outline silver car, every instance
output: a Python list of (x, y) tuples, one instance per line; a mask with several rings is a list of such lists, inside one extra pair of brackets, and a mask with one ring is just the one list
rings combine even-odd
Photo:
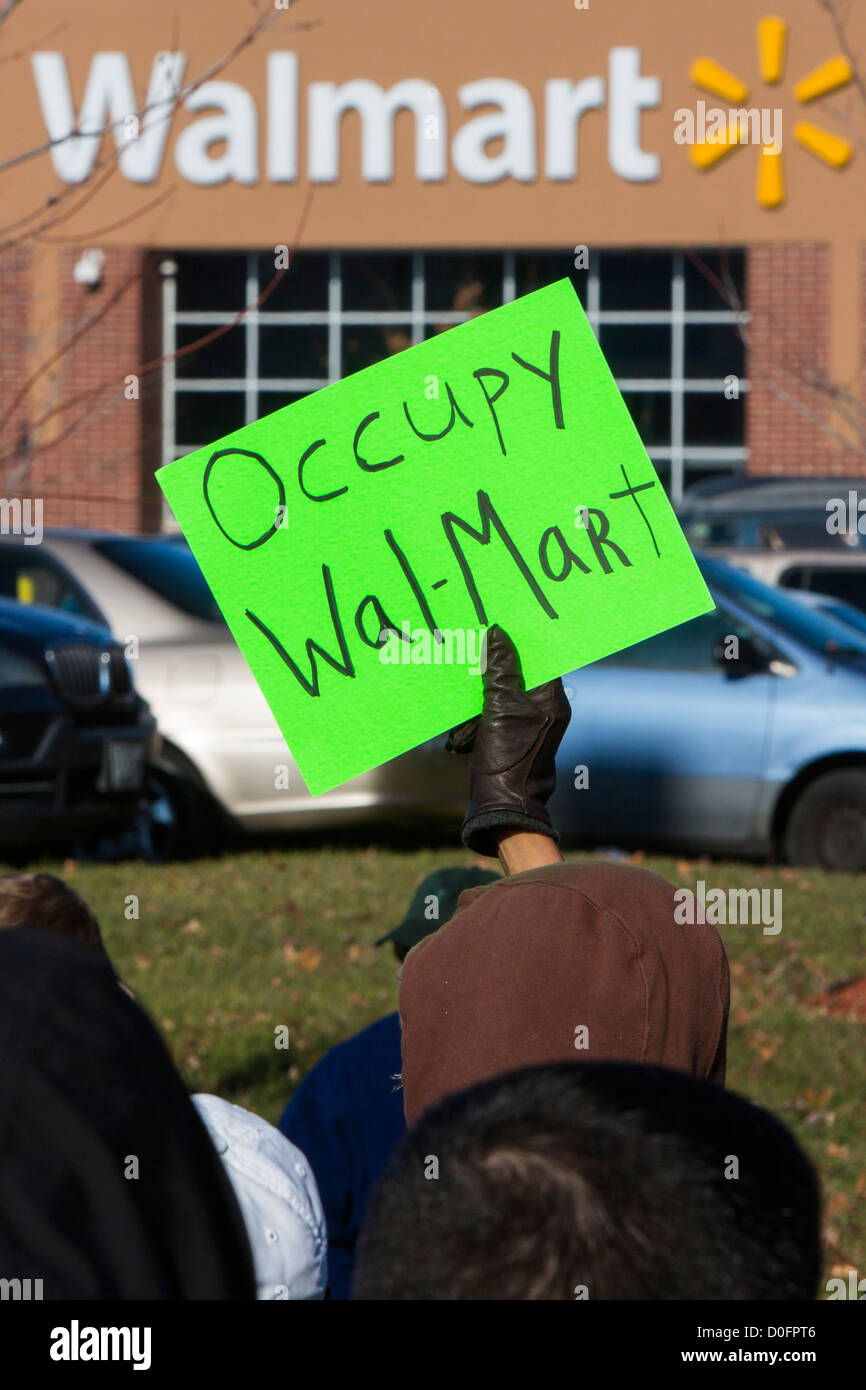
[(466, 772), (464, 764), (444, 752), (444, 738), (435, 739), (315, 799), (309, 794), (254, 677), (228, 629), (188, 547), (179, 539), (53, 530), (37, 546), (6, 536), (0, 545), (0, 595), (85, 616), (108, 626), (127, 652), (140, 691), (155, 714), (163, 741), (159, 763), (152, 771), (147, 850), (157, 859), (213, 847), (217, 818), (251, 831), (276, 831), (386, 818), (404, 820), (414, 814), (456, 822), (465, 810)]

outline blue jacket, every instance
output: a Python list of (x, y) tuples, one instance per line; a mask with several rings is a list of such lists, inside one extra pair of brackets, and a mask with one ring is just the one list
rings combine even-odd
[(356, 1245), (362, 1226), (369, 1194), (406, 1128), (403, 1107), (400, 1018), (395, 1011), (327, 1052), (302, 1080), (280, 1119), (279, 1130), (306, 1155), (314, 1173), (325, 1213), (328, 1242), (328, 1281), (331, 1298), (345, 1300), (349, 1295)]

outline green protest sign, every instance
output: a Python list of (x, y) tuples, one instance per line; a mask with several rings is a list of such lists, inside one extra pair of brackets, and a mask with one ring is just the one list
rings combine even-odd
[(318, 795), (478, 713), (482, 699), (481, 636), (486, 625), (499, 622), (517, 644), (528, 689), (713, 608), (711, 599), (569, 280), (563, 280), (459, 326), (296, 402), (160, 470), (157, 477), (211, 589), (277, 720), (310, 792)]

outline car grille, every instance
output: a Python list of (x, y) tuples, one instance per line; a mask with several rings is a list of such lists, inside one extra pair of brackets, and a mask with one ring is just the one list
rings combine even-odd
[(111, 642), (103, 647), (90, 643), (67, 643), (56, 645), (46, 650), (45, 657), (58, 693), (71, 705), (82, 708), (113, 703), (131, 695), (131, 686), (128, 669), (121, 648)]

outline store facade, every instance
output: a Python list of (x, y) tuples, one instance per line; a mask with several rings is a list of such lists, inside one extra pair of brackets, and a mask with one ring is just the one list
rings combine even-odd
[(0, 34), (15, 56), (5, 90), (0, 408), (5, 494), (43, 497), (47, 523), (153, 529), (167, 524), (152, 477), (155, 468), (315, 389), (551, 280), (571, 276), (647, 448), (672, 496), (713, 473), (866, 473), (848, 393), (860, 399), (866, 381), (862, 149), (866, 109), (840, 38), (815, 0), (793, 0), (775, 17), (748, 0), (684, 16), (678, 4), (548, 2), (536, 10), (483, 0), (473, 6), (313, 3), (274, 8), (257, 34), (229, 0), (201, 9), (156, 1), (146, 12), (83, 0), (72, 11), (50, 0), (35, 17), (16, 13)]

